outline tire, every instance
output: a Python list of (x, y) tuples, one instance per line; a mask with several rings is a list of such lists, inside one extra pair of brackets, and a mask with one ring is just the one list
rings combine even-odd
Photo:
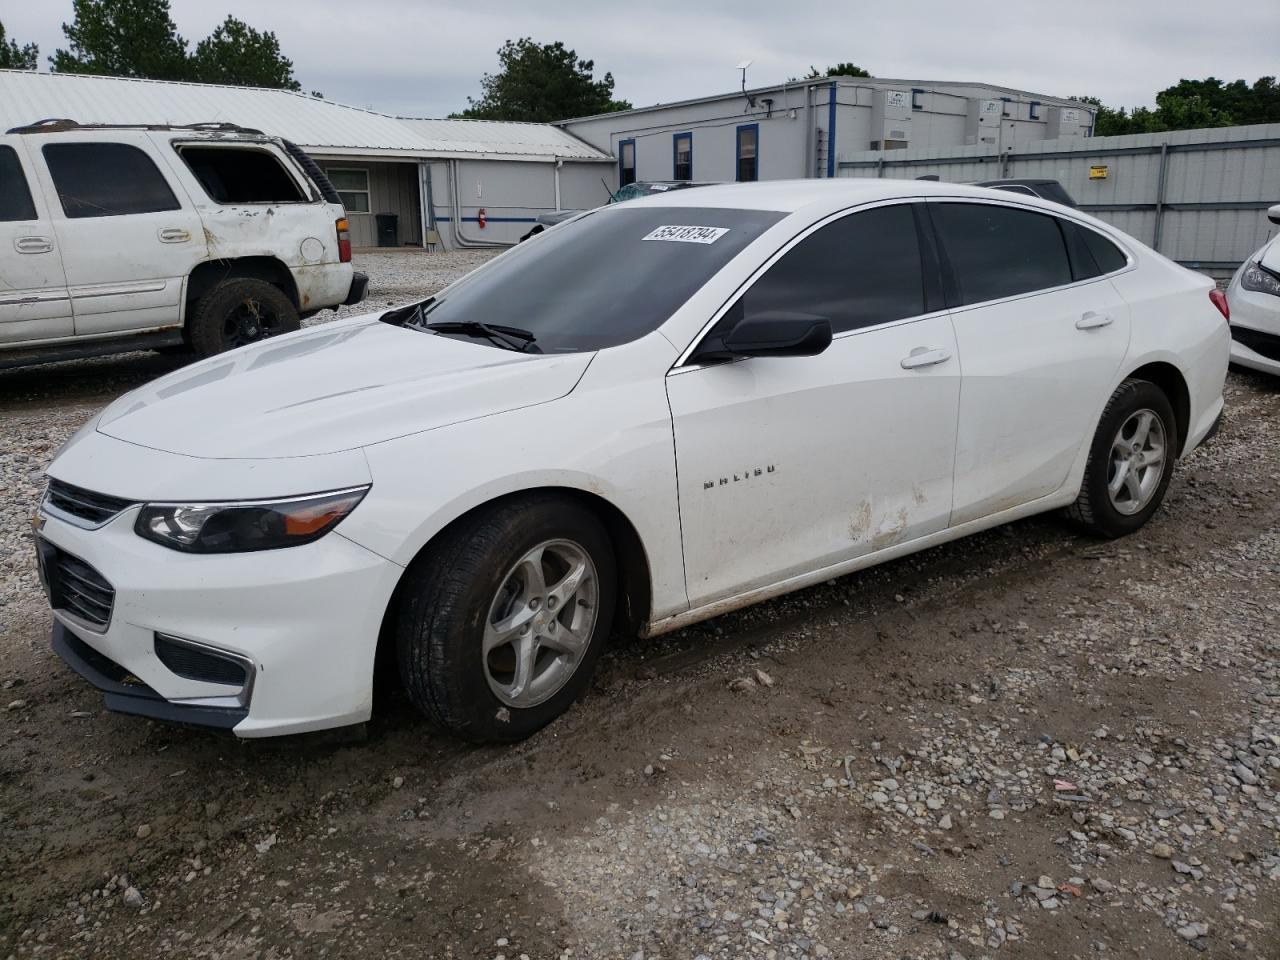
[[(423, 712), (462, 739), (475, 743), (507, 743), (524, 739), (565, 712), (585, 690), (610, 629), (616, 596), (616, 565), (612, 546), (604, 526), (585, 506), (553, 493), (513, 497), (460, 522), (410, 566), (402, 588), (395, 632), (399, 672), (409, 698)], [(557, 604), (550, 594), (570, 581), (566, 575), (584, 557), (569, 603)], [(539, 551), (546, 590), (530, 589), (531, 552)], [(574, 655), (555, 647), (580, 634)], [(531, 663), (522, 688), (518, 662)], [(509, 644), (488, 640), (511, 633)], [(513, 631), (498, 630), (519, 621), (524, 625)], [(527, 649), (536, 650), (535, 659), (520, 656)]]
[[(1177, 454), (1178, 429), (1173, 409), (1165, 393), (1155, 384), (1145, 380), (1127, 379), (1119, 386), (1106, 405), (1091, 445), (1081, 490), (1075, 503), (1067, 509), (1068, 517), (1089, 533), (1105, 539), (1115, 539), (1132, 533), (1144, 526), (1160, 506), (1172, 476)], [(1158, 446), (1160, 455), (1158, 463), (1151, 462)], [(1149, 413), (1150, 425), (1141, 433)]]
[(297, 310), (288, 296), (276, 286), (264, 280), (241, 277), (221, 281), (202, 296), (191, 310), (187, 325), (188, 340), (197, 357), (204, 358), (272, 336), (298, 330), (301, 324)]

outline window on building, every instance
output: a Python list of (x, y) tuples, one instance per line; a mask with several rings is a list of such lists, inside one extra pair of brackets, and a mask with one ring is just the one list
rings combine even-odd
[(42, 151), (65, 215), (72, 219), (141, 214), (180, 209), (180, 205), (168, 183), (149, 156), (137, 147), (124, 143), (94, 142), (45, 144)]
[(181, 146), (179, 150), (180, 155), (211, 199), (219, 203), (273, 203), (306, 202), (307, 198), (275, 156), (265, 150), (234, 147)]
[(990, 204), (934, 203), (929, 205), (939, 238), (953, 269), (963, 304), (978, 303), (1054, 287), (1072, 282), (1072, 272), (1062, 232), (1055, 217), (1024, 210)]
[(758, 181), (758, 124), (738, 126), (736, 133), (736, 180), (739, 182)]
[(1037, 101), (1031, 101), (1029, 104), (1029, 120), (1037, 120), (1042, 119), (1039, 114), (1039, 107), (1041, 106), (1041, 102)]
[(635, 182), (637, 178), (636, 163), (636, 149), (634, 139), (620, 140), (618, 147), (619, 165), (619, 186), (622, 187)]
[(673, 139), (673, 179), (680, 181), (689, 181), (693, 180), (692, 171), (692, 132), (674, 134)]
[(911, 105), (913, 110), (923, 110), (923, 97), (925, 90), (921, 88), (913, 88), (911, 92)]
[(326, 172), (328, 177), (338, 192), (344, 207), (348, 213), (367, 213), (371, 211), (369, 179), (368, 170), (363, 168), (329, 168)]
[(31, 221), (37, 219), (33, 201), (29, 189), (19, 158), (13, 148), (6, 146), (0, 146), (0, 222)]
[(726, 328), (742, 317), (773, 311), (801, 312), (829, 318), (836, 333), (920, 315), (926, 312), (922, 261), (915, 219), (909, 205), (900, 204), (852, 214), (819, 229), (792, 248), (745, 293), (729, 314), (735, 315)]

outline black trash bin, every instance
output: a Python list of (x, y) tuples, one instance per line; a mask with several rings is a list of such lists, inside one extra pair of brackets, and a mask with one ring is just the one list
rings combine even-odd
[(393, 247), (398, 246), (398, 215), (391, 213), (378, 213), (375, 218), (376, 223), (378, 247)]

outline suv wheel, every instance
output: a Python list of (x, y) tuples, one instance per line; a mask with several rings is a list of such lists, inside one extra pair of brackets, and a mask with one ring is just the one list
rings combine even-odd
[(611, 543), (601, 523), (582, 505), (561, 497), (541, 494), (514, 498), (483, 511), (448, 533), (413, 565), (406, 576), (396, 629), (397, 652), (401, 676), (411, 700), (424, 712), (462, 738), (476, 743), (522, 740), (566, 711), (585, 689), (610, 628), (615, 600), (615, 564)]
[(207, 357), (272, 336), (297, 330), (300, 326), (299, 315), (291, 300), (277, 287), (265, 281), (251, 278), (233, 278), (218, 283), (195, 303), (188, 320), (188, 337), (196, 356)]
[(1089, 532), (1108, 539), (1118, 538), (1140, 529), (1160, 506), (1171, 478), (1176, 457), (1177, 433), (1174, 414), (1169, 400), (1161, 389), (1149, 381), (1128, 379), (1119, 386), (1105, 408), (1092, 443), (1081, 490), (1075, 503), (1068, 510), (1068, 515)]

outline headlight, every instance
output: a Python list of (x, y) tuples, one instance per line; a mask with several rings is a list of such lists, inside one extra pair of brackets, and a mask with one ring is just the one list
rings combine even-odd
[(135, 532), (145, 538), (176, 550), (201, 554), (257, 551), (301, 545), (316, 540), (331, 530), (362, 500), (369, 486), (275, 500), (173, 504), (145, 504), (135, 522)]
[(1241, 286), (1246, 290), (1280, 296), (1280, 277), (1255, 262), (1251, 262), (1245, 268), (1240, 278)]

